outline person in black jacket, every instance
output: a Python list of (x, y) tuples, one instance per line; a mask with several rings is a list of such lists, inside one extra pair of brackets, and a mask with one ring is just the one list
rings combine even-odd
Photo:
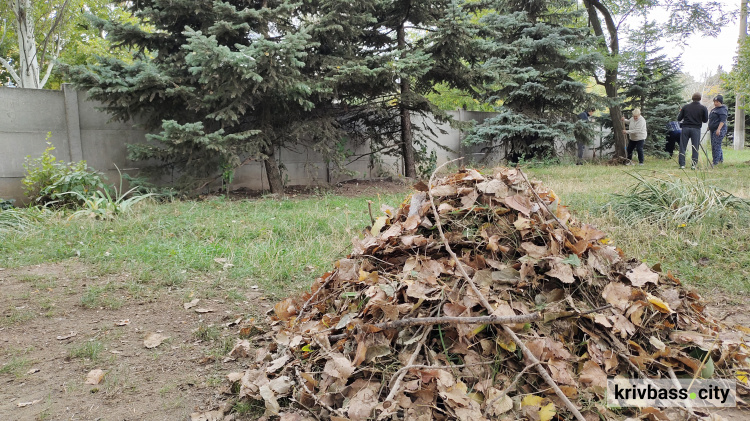
[(679, 160), (680, 169), (685, 168), (685, 156), (688, 142), (692, 143), (692, 169), (697, 168), (700, 144), (700, 133), (702, 125), (708, 121), (708, 109), (700, 103), (702, 96), (700, 93), (694, 93), (692, 97), (692, 103), (684, 106), (680, 110), (677, 120), (682, 122), (682, 132), (680, 141)]
[(718, 95), (713, 99), (714, 103), (714, 107), (709, 115), (708, 130), (710, 130), (712, 151), (713, 163), (714, 166), (723, 163), (722, 143), (727, 131), (727, 125), (726, 125), (728, 114), (727, 108), (723, 103), (723, 95)]

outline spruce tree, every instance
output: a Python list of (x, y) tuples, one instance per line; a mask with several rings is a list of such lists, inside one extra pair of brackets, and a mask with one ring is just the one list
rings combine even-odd
[[(148, 0), (124, 3), (140, 23), (96, 21), (96, 25), (106, 32), (115, 44), (134, 52), (132, 64), (114, 59), (102, 59), (102, 65), (69, 68), (70, 77), (81, 87), (89, 90), (89, 96), (105, 103), (109, 112), (119, 119), (140, 118), (148, 128), (160, 130), (148, 144), (129, 145), (130, 157), (137, 160), (154, 159), (163, 162), (164, 168), (179, 170), (186, 182), (204, 184), (219, 175), (229, 181), (237, 168), (252, 160), (263, 160), (272, 192), (280, 192), (283, 187), (277, 156), (278, 149), (302, 144), (335, 159), (346, 128), (340, 121), (348, 96), (361, 88), (364, 93), (383, 79), (380, 63), (367, 63), (368, 57), (358, 56), (362, 38), (372, 34), (366, 29), (373, 26), (372, 7), (367, 1), (338, 2), (325, 0), (301, 2), (285, 0)], [(361, 94), (355, 92), (353, 102), (361, 101)]]
[(595, 96), (587, 92), (586, 85), (581, 81), (591, 76), (600, 57), (592, 48), (594, 39), (587, 35), (587, 28), (575, 27), (580, 15), (575, 8), (575, 2), (564, 0), (547, 1), (539, 0), (524, 1), (507, 0), (493, 2), (493, 10), (482, 18), (484, 46), (491, 56), (483, 65), (493, 76), (493, 83), (484, 87), (484, 102), (503, 105), (496, 107), (498, 115), (485, 121), (474, 129), (466, 139), (466, 144), (484, 144), (486, 152), (499, 152), (510, 160), (554, 155), (556, 142), (566, 143), (573, 142), (576, 134), (591, 134), (591, 126), (578, 121), (577, 115), (595, 102)]
[(668, 156), (664, 150), (667, 127), (667, 123), (674, 120), (679, 112), (679, 108), (684, 101), (681, 94), (683, 87), (680, 82), (680, 58), (670, 59), (662, 52), (663, 48), (658, 46), (659, 31), (655, 23), (646, 21), (640, 29), (630, 35), (631, 46), (627, 49), (626, 60), (623, 66), (623, 76), (622, 80), (623, 94), (626, 99), (623, 109), (631, 111), (635, 108), (640, 108), (647, 122), (648, 136), (644, 145), (644, 153), (654, 156), (663, 157)]

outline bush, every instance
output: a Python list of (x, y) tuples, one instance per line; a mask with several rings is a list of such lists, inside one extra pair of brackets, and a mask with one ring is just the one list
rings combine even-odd
[(683, 223), (702, 219), (709, 216), (720, 215), (722, 211), (730, 209), (735, 210), (750, 211), (750, 200), (739, 198), (724, 190), (707, 183), (704, 175), (697, 174), (693, 177), (682, 179), (667, 173), (659, 173), (652, 175), (643, 175), (637, 172), (627, 173), (637, 181), (626, 194), (615, 194), (613, 200), (607, 205), (619, 218), (628, 223), (641, 222), (662, 224), (671, 222), (676, 223)]
[(59, 160), (50, 153), (56, 148), (48, 142), (48, 146), (40, 157), (34, 158), (27, 156), (24, 165), (27, 174), (22, 181), (25, 188), (25, 195), (31, 199), (32, 203), (47, 206), (66, 207), (70, 206), (75, 207), (83, 203), (82, 197), (87, 197), (95, 191), (106, 189), (103, 179), (103, 175), (88, 167), (85, 161), (80, 161), (76, 163), (65, 163)]

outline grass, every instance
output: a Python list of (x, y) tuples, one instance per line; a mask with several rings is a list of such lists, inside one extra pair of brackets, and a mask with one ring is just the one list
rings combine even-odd
[[(200, 201), (179, 201), (161, 204), (144, 202), (133, 213), (108, 221), (69, 219), (62, 215), (51, 215), (34, 222), (33, 235), (16, 231), (0, 233), (0, 260), (6, 268), (76, 259), (87, 265), (89, 275), (128, 274), (127, 281), (121, 285), (91, 286), (82, 294), (81, 305), (92, 308), (118, 308), (125, 296), (137, 299), (158, 299), (162, 289), (197, 288), (199, 296), (241, 302), (254, 284), (270, 300), (296, 293), (309, 286), (315, 277), (330, 269), (335, 260), (346, 255), (351, 249), (351, 239), (369, 224), (367, 200), (373, 200), (373, 211), (377, 213), (382, 203), (397, 206), (406, 196), (402, 194), (351, 198), (323, 194), (301, 199), (230, 200), (219, 196)], [(633, 168), (599, 165), (542, 165), (528, 168), (528, 172), (556, 191), (578, 219), (599, 226), (627, 255), (652, 264), (661, 262), (663, 268), (677, 274), (686, 284), (709, 290), (717, 288), (725, 292), (750, 292), (750, 222), (746, 215), (729, 213), (710, 214), (700, 222), (650, 224), (642, 221), (624, 222), (616, 212), (605, 207), (615, 194), (626, 194), (634, 181), (624, 172)], [(725, 165), (705, 172), (705, 181), (742, 198), (750, 198), (750, 151), (725, 151)], [(695, 174), (678, 170), (676, 160), (661, 160), (647, 156), (646, 165), (637, 169), (644, 176), (667, 173), (680, 180), (689, 180)]]
[(95, 340), (91, 340), (83, 343), (69, 350), (69, 358), (78, 358), (91, 361), (97, 361), (100, 355), (104, 348), (104, 346), (102, 342)]
[(12, 357), (9, 361), (0, 367), (0, 374), (10, 374), (16, 377), (20, 377), (25, 374), (31, 365), (31, 361), (26, 358), (22, 357)]
[[(626, 223), (614, 211), (606, 209), (605, 205), (612, 200), (613, 195), (626, 193), (635, 181), (625, 173), (633, 167), (594, 165), (573, 166), (574, 165), (532, 168), (528, 171), (553, 189), (571, 209), (577, 219), (597, 226), (608, 234), (610, 239), (629, 256), (642, 260), (650, 265), (661, 263), (663, 270), (671, 270), (687, 285), (697, 287), (701, 290), (728, 293), (740, 300), (738, 293), (750, 293), (750, 217), (745, 213), (724, 212), (708, 217), (699, 222), (677, 222), (662, 225), (652, 224), (641, 221)], [(724, 164), (712, 170), (705, 170), (705, 184), (717, 186), (740, 198), (750, 199), (750, 165), (744, 163), (750, 160), (750, 150), (736, 151), (724, 149)], [(690, 171), (679, 170), (676, 158), (669, 160), (647, 157), (644, 167), (638, 167), (638, 171), (645, 174), (666, 173), (683, 180), (695, 179), (696, 175)], [(704, 169), (706, 165), (704, 157), (700, 164)]]

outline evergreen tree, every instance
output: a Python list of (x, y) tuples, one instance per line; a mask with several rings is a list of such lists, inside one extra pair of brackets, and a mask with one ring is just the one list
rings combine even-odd
[(362, 47), (367, 51), (377, 51), (379, 56), (388, 57), (387, 67), (391, 72), (391, 83), (383, 86), (382, 95), (370, 98), (373, 105), (379, 100), (379, 116), (397, 116), (399, 127), (399, 137), (396, 144), (382, 136), (376, 147), (392, 151), (397, 148), (404, 161), (404, 176), (417, 177), (416, 163), (426, 152), (427, 141), (435, 134), (411, 123), (413, 114), (443, 122), (450, 120), (447, 114), (429, 101), (426, 96), (436, 91), (436, 86), (471, 90), (479, 76), (474, 67), (482, 58), (476, 35), (476, 26), (471, 19), (474, 8), (479, 7), (479, 3), (461, 0), (380, 0), (374, 2), (376, 23), (373, 35)]
[(501, 151), (503, 156), (511, 160), (522, 158), (549, 156), (554, 154), (556, 142), (568, 143), (575, 140), (575, 135), (591, 134), (591, 127), (579, 121), (577, 115), (595, 102), (595, 96), (587, 92), (586, 85), (580, 81), (592, 75), (600, 56), (591, 49), (594, 39), (587, 35), (587, 28), (577, 28), (575, 24), (580, 15), (575, 9), (575, 2), (566, 0), (543, 1), (539, 0), (524, 1), (507, 0), (494, 2), (493, 11), (483, 16), (480, 22), (484, 28), (484, 45), (491, 56), (483, 65), (493, 76), (493, 83), (484, 87), (484, 103), (503, 103), (497, 109), (498, 115), (479, 124), (466, 139), (466, 144), (488, 144), (486, 151)]
[(89, 89), (89, 96), (105, 103), (109, 112), (119, 119), (141, 117), (148, 128), (162, 128), (159, 134), (149, 135), (150, 143), (129, 145), (130, 157), (135, 160), (156, 159), (164, 163), (163, 168), (179, 170), (185, 182), (211, 181), (219, 175), (230, 182), (235, 169), (252, 160), (263, 160), (272, 193), (284, 189), (277, 156), (278, 148), (305, 145), (336, 159), (346, 127), (341, 121), (348, 101), (357, 102), (386, 76), (378, 59), (371, 63), (372, 52), (362, 55), (358, 48), (363, 38), (372, 36), (372, 5), (365, 1), (342, 2), (327, 0), (296, 2), (288, 0), (148, 0), (125, 3), (140, 23), (95, 21), (116, 45), (135, 51), (132, 64), (115, 59), (103, 59), (101, 65), (69, 68), (70, 77), (81, 87)]
[(667, 123), (674, 120), (679, 112), (679, 108), (684, 102), (681, 94), (683, 87), (680, 82), (680, 57), (671, 60), (662, 52), (663, 48), (658, 46), (659, 32), (656, 23), (646, 21), (641, 29), (632, 33), (630, 37), (631, 45), (626, 54), (627, 59), (623, 66), (622, 82), (623, 94), (626, 98), (623, 110), (631, 110), (635, 108), (640, 108), (647, 122), (648, 130), (648, 136), (644, 145), (644, 153), (655, 156), (664, 157), (668, 156), (664, 150)]

